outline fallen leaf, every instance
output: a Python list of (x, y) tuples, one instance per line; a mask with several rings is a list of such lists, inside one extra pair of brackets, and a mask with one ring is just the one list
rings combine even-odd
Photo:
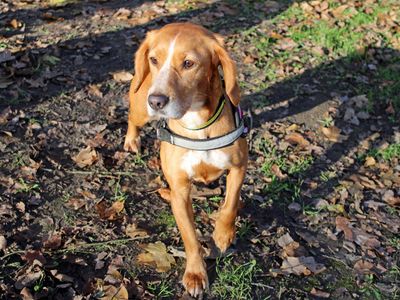
[(287, 175), (282, 173), (279, 166), (275, 164), (273, 164), (271, 168), (271, 172), (280, 179), (283, 179), (287, 178)]
[(28, 288), (26, 287), (25, 287), (21, 290), (20, 295), (22, 299), (23, 300), (33, 300), (35, 299)]
[(151, 243), (145, 246), (144, 250), (148, 252), (139, 254), (137, 258), (138, 262), (143, 264), (156, 265), (156, 271), (161, 272), (166, 272), (170, 270), (172, 265), (175, 264), (175, 260), (173, 256), (167, 253), (167, 249), (164, 243), (158, 241), (155, 243)]
[(384, 194), (382, 198), (385, 202), (392, 206), (395, 206), (400, 204), (400, 197), (396, 197), (394, 196), (394, 192), (391, 190), (387, 190)]
[(124, 208), (124, 201), (116, 201), (110, 206), (112, 207), (107, 207), (107, 201), (103, 200), (96, 204), (96, 209), (101, 219), (112, 221), (113, 221), (119, 218), (119, 214), (121, 213)]
[(64, 205), (75, 210), (77, 210), (85, 206), (86, 202), (85, 200), (78, 198), (73, 197), (68, 200), (68, 202)]
[(100, 98), (104, 97), (103, 96), (103, 94), (100, 90), (99, 86), (95, 84), (92, 84), (88, 86), (88, 90), (89, 94), (96, 96)]
[(19, 212), (24, 213), (25, 211), (25, 203), (21, 201), (17, 203), (16, 204), (16, 208)]
[(365, 160), (364, 166), (367, 167), (374, 166), (376, 163), (376, 159), (375, 161), (374, 157), (368, 156)]
[(21, 259), (25, 261), (30, 265), (32, 265), (34, 261), (38, 261), (43, 265), (47, 262), (46, 259), (43, 254), (40, 250), (27, 250), (21, 257)]
[(112, 74), (114, 80), (118, 82), (123, 82), (121, 83), (130, 82), (132, 80), (133, 76), (131, 73), (124, 71), (119, 71), (121, 72), (116, 72)]
[(354, 235), (352, 230), (350, 226), (350, 221), (346, 218), (341, 216), (337, 216), (335, 221), (336, 223), (336, 227), (338, 231), (343, 231), (345, 235), (345, 239), (350, 241), (354, 241)]
[(314, 257), (307, 257), (303, 256), (301, 257), (288, 257), (283, 260), (280, 271), (283, 274), (307, 275), (306, 276), (313, 274), (318, 274), (326, 269), (324, 265), (316, 263)]
[(310, 294), (316, 297), (323, 298), (328, 298), (330, 297), (330, 293), (326, 292), (313, 288), (312, 289), (310, 292)]
[(340, 129), (335, 126), (330, 126), (332, 127), (323, 127), (322, 130), (323, 133), (328, 140), (333, 142), (337, 143), (342, 141), (342, 137), (340, 133), (341, 131)]
[(125, 230), (125, 234), (131, 238), (140, 237), (144, 237), (148, 236), (148, 234), (145, 230), (137, 228), (137, 225), (133, 223), (127, 225)]
[(254, 63), (255, 60), (253, 56), (249, 55), (245, 55), (247, 56), (243, 59), (243, 63), (247, 64), (251, 64)]
[(76, 156), (72, 157), (72, 158), (76, 163), (81, 168), (92, 165), (94, 162), (98, 160), (98, 155), (96, 151), (89, 146), (79, 152)]
[(103, 287), (103, 296), (99, 299), (104, 300), (127, 300), (129, 299), (129, 295), (127, 290), (125, 286), (122, 284), (118, 287), (116, 287), (112, 285), (104, 286)]
[(294, 145), (298, 145), (302, 148), (305, 148), (310, 145), (310, 141), (309, 143), (301, 134), (297, 133), (291, 133), (287, 135), (286, 134), (285, 140), (291, 144)]
[(354, 269), (357, 273), (362, 274), (369, 274), (374, 273), (370, 270), (375, 266), (370, 262), (362, 259), (360, 260), (358, 260), (354, 265)]
[(26, 274), (24, 274), (18, 277), (16, 282), (15, 283), (15, 288), (19, 289), (23, 289), (25, 287), (29, 287), (33, 285), (36, 281), (40, 279), (43, 275), (42, 271), (38, 271), (36, 272), (30, 272)]
[(57, 233), (49, 236), (43, 243), (43, 247), (49, 249), (56, 249), (60, 248), (62, 242), (61, 235), (62, 234)]

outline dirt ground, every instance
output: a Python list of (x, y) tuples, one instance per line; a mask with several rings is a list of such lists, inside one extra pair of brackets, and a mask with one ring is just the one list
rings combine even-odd
[[(196, 186), (192, 192), (199, 236), (206, 251), (210, 290), (203, 299), (400, 299), (400, 237), (399, 233), (400, 165), (399, 97), (400, 93), (400, 15), (397, 1), (131, 1), (57, 1), (19, 0), (0, 3), (0, 298), (7, 299), (189, 299), (180, 282), (185, 262), (182, 242), (169, 207), (155, 191), (165, 183), (160, 169), (154, 123), (142, 129), (142, 151), (140, 155), (125, 153), (122, 147), (127, 125), (127, 93), (133, 67), (133, 54), (147, 31), (175, 21), (189, 21), (201, 24), (225, 36), (227, 47), (237, 63), (243, 96), (242, 105), (253, 113), (254, 127), (248, 138), (250, 146), (249, 169), (241, 195), (244, 204), (237, 221), (236, 242), (223, 257), (215, 255), (210, 239), (214, 213), (223, 199), (225, 177), (210, 186)], [(316, 19), (336, 25), (339, 35), (322, 26), (313, 27)], [(340, 33), (341, 28), (355, 25), (355, 29)], [(383, 11), (374, 15), (376, 4)]]

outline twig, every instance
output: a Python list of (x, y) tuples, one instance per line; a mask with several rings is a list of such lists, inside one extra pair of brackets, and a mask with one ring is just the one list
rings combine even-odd
[(148, 238), (150, 237), (148, 236), (142, 236), (144, 237), (139, 237), (123, 239), (118, 239), (101, 242), (97, 242), (91, 243), (80, 244), (63, 249), (61, 249), (54, 252), (72, 252), (76, 250), (88, 248), (92, 247), (101, 246), (112, 244), (125, 243), (132, 241), (141, 240)]
[(17, 251), (11, 252), (0, 257), (0, 260), (3, 260), (10, 256), (18, 254), (22, 254), (26, 252), (25, 251), (19, 250)]
[[(89, 171), (73, 170), (69, 170), (61, 169), (59, 170), (69, 174), (88, 175), (96, 175), (100, 177), (110, 177), (127, 176), (131, 177), (135, 174), (132, 172), (128, 172), (118, 171), (112, 172), (102, 171)], [(41, 170), (48, 172), (52, 172), (57, 171), (54, 169), (42, 168)]]

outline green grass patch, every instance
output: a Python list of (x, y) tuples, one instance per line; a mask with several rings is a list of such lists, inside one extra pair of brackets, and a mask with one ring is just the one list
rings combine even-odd
[(217, 260), (217, 266), (216, 270), (217, 276), (216, 280), (212, 287), (212, 294), (221, 299), (229, 299), (242, 300), (252, 299), (253, 282), (258, 269), (256, 261), (252, 260), (246, 263), (237, 265), (233, 262), (233, 258), (231, 256)]
[(160, 299), (171, 298), (174, 294), (174, 290), (165, 279), (161, 281), (153, 282), (149, 282), (147, 287), (150, 292), (155, 296), (155, 299)]
[(176, 222), (174, 217), (170, 212), (166, 210), (163, 210), (158, 214), (156, 222), (159, 226), (160, 225), (164, 226), (168, 228), (172, 228), (176, 226)]

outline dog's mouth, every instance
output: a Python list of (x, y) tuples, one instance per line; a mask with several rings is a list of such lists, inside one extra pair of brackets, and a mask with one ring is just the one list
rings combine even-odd
[(157, 119), (173, 119), (177, 120), (182, 118), (186, 113), (190, 107), (191, 106), (187, 107), (179, 105), (180, 102), (175, 100), (167, 104), (164, 108), (155, 110), (148, 105), (148, 112), (150, 116), (151, 117)]

